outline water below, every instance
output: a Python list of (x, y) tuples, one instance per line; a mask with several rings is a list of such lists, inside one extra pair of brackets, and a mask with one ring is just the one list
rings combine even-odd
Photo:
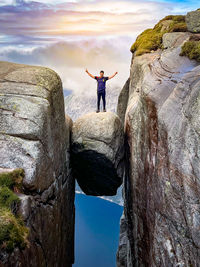
[(96, 197), (88, 196), (81, 194), (76, 194), (75, 203), (76, 208), (75, 229), (75, 263), (73, 267), (116, 267), (116, 254), (118, 246), (119, 234), (119, 223), (121, 215), (123, 211), (123, 207), (109, 201)]

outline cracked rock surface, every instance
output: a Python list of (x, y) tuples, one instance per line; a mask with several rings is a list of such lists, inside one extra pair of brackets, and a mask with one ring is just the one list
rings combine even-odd
[(188, 40), (189, 33), (169, 33), (163, 37), (164, 45), (167, 49), (132, 58), (129, 85), (127, 93), (128, 98), (120, 108), (125, 114), (125, 150), (126, 172), (124, 182), (124, 199), (125, 203), (124, 216), (121, 221), (121, 230), (119, 248), (117, 256), (118, 266), (146, 266), (150, 267), (171, 266), (199, 266), (200, 260), (200, 237), (199, 233), (200, 225), (200, 144), (200, 66), (187, 58), (179, 56), (183, 42)]
[(123, 169), (124, 141), (123, 129), (121, 121), (117, 115), (111, 112), (101, 113), (89, 113), (77, 119), (73, 125), (72, 136), (73, 169), (74, 175), (84, 193), (91, 195), (115, 195), (118, 187), (122, 184)]
[(73, 250), (74, 230), (74, 181), (71, 174), (69, 149), (70, 151), (70, 135), (72, 123), (68, 117), (65, 117), (62, 84), (59, 76), (52, 70), (47, 68), (36, 66), (31, 66), (0, 61), (0, 167), (5, 168), (23, 168), (25, 171), (25, 177), (23, 181), (24, 193), (20, 195), (21, 201), (21, 212), (26, 224), (31, 231), (29, 236), (30, 246), (21, 251), (17, 249), (10, 255), (0, 253), (0, 265), (9, 266), (71, 266), (74, 258)]

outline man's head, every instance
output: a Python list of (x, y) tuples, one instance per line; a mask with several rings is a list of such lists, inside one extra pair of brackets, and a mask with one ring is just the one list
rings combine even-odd
[(100, 77), (103, 77), (104, 75), (104, 71), (102, 69), (100, 72)]

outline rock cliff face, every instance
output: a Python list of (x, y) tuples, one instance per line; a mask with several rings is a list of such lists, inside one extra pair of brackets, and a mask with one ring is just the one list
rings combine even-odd
[(27, 227), (29, 228), (29, 246), (22, 250), (16, 247), (12, 253), (8, 253), (2, 249), (0, 253), (0, 266), (71, 266), (74, 259), (73, 247), (74, 233), (74, 181), (71, 174), (69, 158), (71, 123), (70, 119), (65, 117), (64, 108), (64, 101), (61, 81), (58, 75), (53, 71), (47, 68), (17, 64), (6, 62), (0, 62), (0, 167), (5, 168), (23, 168), (25, 172), (25, 176), (23, 180), (23, 189), (19, 196), (21, 200), (20, 211)]
[(123, 168), (124, 144), (124, 135), (121, 122), (118, 116), (111, 112), (101, 113), (90, 113), (77, 119), (73, 125), (72, 138), (72, 150), (73, 168), (74, 176), (77, 180), (82, 190), (89, 195), (106, 195), (108, 196), (116, 194), (117, 188), (122, 184)]
[(200, 226), (200, 138), (200, 66), (186, 57), (179, 56), (182, 44), (187, 41), (191, 33), (168, 33), (163, 36), (163, 45), (164, 49), (132, 58), (130, 76), (130, 80), (123, 90), (123, 97), (119, 98), (118, 110), (124, 115), (126, 172), (124, 182), (124, 198), (125, 202), (124, 215), (121, 220), (121, 228), (119, 248), (117, 256), (118, 266), (183, 266), (200, 266), (200, 236), (199, 232)]

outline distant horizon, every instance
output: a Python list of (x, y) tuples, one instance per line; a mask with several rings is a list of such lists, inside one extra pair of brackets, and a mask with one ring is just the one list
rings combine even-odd
[(84, 74), (87, 67), (91, 73), (98, 74), (102, 68), (108, 76), (117, 70), (119, 74), (107, 84), (113, 88), (116, 86), (122, 87), (129, 75), (129, 71), (131, 59), (130, 47), (135, 40), (138, 34), (147, 28), (153, 27), (160, 19), (170, 14), (186, 14), (188, 11), (197, 9), (199, 5), (198, 1), (191, 1), (187, 0), (183, 1), (157, 0), (152, 1), (144, 0), (139, 2), (130, 0), (122, 1), (118, 0), (100, 1), (96, 0), (92, 1), (84, 1), (40, 0), (36, 1), (24, 0), (4, 0), (0, 2), (1, 25), (0, 34), (0, 60), (8, 61), (27, 64), (45, 66), (53, 69), (59, 74), (63, 82), (64, 94), (87, 92), (89, 94), (95, 94), (96, 82)]

